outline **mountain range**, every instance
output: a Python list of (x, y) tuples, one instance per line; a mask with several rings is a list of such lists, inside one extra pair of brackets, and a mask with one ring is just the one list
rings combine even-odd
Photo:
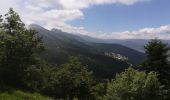
[[(34, 24), (33, 24), (29, 27), (37, 31), (38, 33), (42, 38), (46, 49), (40, 56), (45, 60), (51, 63), (60, 65), (66, 62), (67, 62), (70, 56), (75, 56), (79, 58), (82, 63), (83, 64), (87, 66), (89, 70), (93, 71), (94, 75), (95, 75), (100, 78), (111, 77), (112, 77), (118, 72), (120, 72), (130, 66), (130, 64), (138, 64), (144, 60), (145, 56), (145, 54), (136, 50), (123, 45), (119, 43), (117, 43), (118, 40), (114, 40), (117, 41), (115, 42), (111, 40), (104, 40), (93, 38), (88, 36), (71, 34), (69, 33), (63, 32), (57, 29), (48, 30), (38, 25)], [(126, 57), (129, 59), (125, 61), (120, 58), (122, 57)], [(112, 54), (120, 55), (116, 57)], [(106, 53), (108, 54), (110, 55), (106, 55)]]

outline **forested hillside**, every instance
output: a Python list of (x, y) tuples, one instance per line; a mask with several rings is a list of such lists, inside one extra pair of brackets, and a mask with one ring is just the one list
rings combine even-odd
[[(120, 72), (129, 66), (126, 62), (116, 59), (114, 59), (105, 55), (104, 56), (104, 51), (95, 47), (94, 44), (90, 43), (81, 42), (76, 39), (79, 38), (75, 36), (70, 34), (58, 31), (59, 32), (54, 31), (50, 31), (43, 28), (37, 25), (31, 25), (30, 27), (38, 32), (44, 42), (46, 49), (42, 54), (42, 58), (54, 64), (62, 64), (67, 62), (70, 56), (75, 56), (79, 58), (83, 65), (87, 65), (88, 69), (93, 71), (97, 78), (98, 77), (111, 77), (117, 73), (118, 72)], [(120, 51), (119, 49), (120, 45), (115, 45), (114, 49), (118, 49)]]
[(11, 7), (5, 16), (0, 16), (0, 99), (5, 100), (169, 100), (170, 98), (170, 66), (168, 60), (170, 47), (165, 43), (158, 39), (151, 40), (144, 46), (145, 54), (136, 51), (123, 46), (115, 44), (95, 43), (88, 42), (78, 36), (73, 35), (59, 31), (54, 30), (50, 31), (43, 28), (37, 25), (32, 25), (28, 29), (18, 15)]

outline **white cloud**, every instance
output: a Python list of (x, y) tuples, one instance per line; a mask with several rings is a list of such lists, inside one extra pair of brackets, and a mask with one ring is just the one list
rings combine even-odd
[(82, 32), (82, 27), (75, 27), (68, 24), (66, 23), (69, 21), (70, 21), (81, 18), (84, 16), (82, 10), (83, 9), (87, 8), (93, 5), (111, 4), (116, 3), (127, 5), (131, 5), (138, 2), (149, 1), (147, 0), (2, 0), (0, 4), (0, 10), (3, 11), (2, 13), (6, 12), (9, 7), (13, 7), (21, 16), (22, 20), (27, 24), (29, 24), (34, 23), (39, 24), (47, 28), (51, 28), (56, 27), (62, 29), (62, 30), (72, 32), (81, 30)]
[(93, 37), (96, 36), (99, 38), (110, 39), (151, 39), (155, 38), (164, 39), (170, 39), (170, 25), (164, 25), (166, 26), (161, 26), (157, 28), (145, 28), (134, 31), (130, 31), (118, 32), (108, 33), (102, 34), (98, 34), (97, 36), (97, 33), (93, 33)]
[(95, 38), (106, 39), (152, 39), (156, 38), (163, 39), (168, 39), (169, 41), (170, 37), (170, 25), (166, 25), (155, 28), (144, 28), (137, 30), (131, 31), (115, 32), (108, 33), (100, 32), (91, 32), (87, 31), (82, 27), (73, 27), (68, 25), (65, 32), (70, 32), (76, 34), (80, 34), (90, 36)]
[(158, 37), (162, 39), (170, 39), (170, 25), (163, 26), (156, 28), (146, 28), (135, 31), (115, 32), (111, 33), (91, 32), (86, 31), (83, 27), (77, 27), (67, 24), (68, 21), (70, 21), (84, 17), (82, 10), (83, 9), (88, 8), (91, 6), (96, 5), (111, 4), (115, 4), (132, 5), (138, 2), (151, 1), (149, 0), (2, 0), (0, 4), (0, 8), (1, 12), (0, 14), (6, 12), (9, 7), (13, 7), (21, 16), (21, 17), (26, 24), (29, 24), (34, 23), (39, 24), (49, 29), (52, 28), (58, 28), (64, 31), (74, 33), (80, 33), (86, 35), (88, 35), (94, 37), (110, 39), (116, 38), (117, 39), (125, 39), (136, 38), (147, 39), (151, 38)]

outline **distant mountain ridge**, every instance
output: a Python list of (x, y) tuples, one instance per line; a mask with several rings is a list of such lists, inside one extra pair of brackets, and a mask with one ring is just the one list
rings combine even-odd
[(138, 63), (144, 59), (145, 55), (142, 53), (124, 46), (117, 44), (99, 43), (95, 43), (86, 39), (84, 39), (88, 37), (83, 37), (83, 35), (76, 35), (67, 33), (56, 29), (48, 30), (38, 25), (32, 24), (34, 25), (30, 25), (30, 28), (35, 29), (38, 33), (39, 35), (43, 37), (43, 40), (45, 44), (46, 50), (45, 52), (41, 54), (41, 57), (46, 60), (52, 63), (56, 64), (60, 64), (64, 63), (68, 61), (69, 56), (75, 56), (79, 57), (82, 63), (88, 66), (89, 70), (92, 70), (95, 74), (96, 76), (103, 77), (110, 77), (114, 75), (114, 74), (123, 70), (129, 66), (129, 64), (127, 62), (121, 61), (105, 55), (105, 52), (111, 52), (120, 54), (129, 58), (130, 61), (134, 63)]
[[(92, 37), (86, 35), (76, 34), (78, 35), (72, 34), (71, 34), (72, 36), (73, 37), (77, 40), (81, 42), (85, 42), (85, 43), (89, 42), (92, 43), (100, 43), (113, 44), (117, 44), (128, 47), (129, 48), (136, 50), (140, 52), (144, 53), (144, 45), (150, 40), (144, 39), (100, 39)], [(58, 32), (60, 30), (56, 29), (52, 29), (52, 31), (54, 31)], [(166, 40), (164, 40), (164, 41), (169, 43), (170, 45), (170, 41)], [(69, 34), (70, 34), (70, 33), (66, 33)]]

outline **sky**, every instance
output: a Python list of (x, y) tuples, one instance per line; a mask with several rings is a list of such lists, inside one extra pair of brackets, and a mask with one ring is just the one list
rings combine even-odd
[(155, 38), (166, 39), (170, 39), (170, 0), (2, 0), (0, 4), (0, 14), (6, 13), (11, 6), (14, 10), (18, 12), (21, 18), (26, 25), (33, 24), (38, 24), (48, 29), (56, 28), (68, 33), (87, 35), (93, 37), (105, 39), (148, 39)]

